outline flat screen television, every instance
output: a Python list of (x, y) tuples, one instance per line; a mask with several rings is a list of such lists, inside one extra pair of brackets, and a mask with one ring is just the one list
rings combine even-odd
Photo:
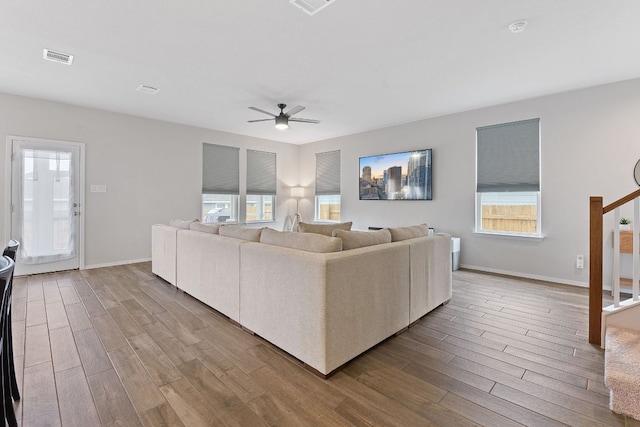
[(360, 177), (359, 182), (359, 200), (432, 200), (432, 149), (422, 149), (389, 154), (360, 157), (359, 162)]

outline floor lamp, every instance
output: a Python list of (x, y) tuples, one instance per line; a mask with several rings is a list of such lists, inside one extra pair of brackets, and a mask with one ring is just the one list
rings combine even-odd
[(291, 226), (290, 231), (294, 231), (301, 221), (301, 216), (299, 212), (299, 199), (304, 197), (304, 187), (292, 187), (290, 190), (290, 196), (296, 198), (296, 212), (293, 220)]

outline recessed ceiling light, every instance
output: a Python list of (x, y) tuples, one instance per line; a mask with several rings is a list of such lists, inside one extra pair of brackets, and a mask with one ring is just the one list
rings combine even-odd
[(509, 25), (509, 30), (514, 33), (519, 33), (524, 31), (528, 23), (526, 20), (519, 20)]
[(52, 50), (44, 48), (43, 51), (43, 59), (64, 64), (71, 65), (73, 61), (73, 55)]
[(136, 90), (143, 93), (147, 94), (154, 95), (158, 93), (159, 89), (151, 86), (142, 84)]

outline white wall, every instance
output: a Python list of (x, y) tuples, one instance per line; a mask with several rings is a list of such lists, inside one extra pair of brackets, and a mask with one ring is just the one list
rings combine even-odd
[[(308, 194), (313, 194), (315, 153), (341, 149), (342, 219), (353, 221), (355, 229), (365, 229), (369, 226), (387, 226), (408, 225), (425, 222), (438, 230), (461, 237), (461, 265), (467, 267), (581, 285), (588, 283), (588, 196), (601, 195), (607, 204), (637, 189), (632, 173), (635, 163), (640, 157), (640, 79), (638, 79), (435, 118), (305, 145), (300, 150), (300, 184), (309, 186)], [(542, 241), (473, 235), (475, 200), (475, 127), (540, 117), (541, 123), (542, 201)], [(358, 157), (420, 148), (433, 148), (433, 201), (358, 201)], [(300, 203), (304, 219), (309, 220), (313, 217), (313, 198), (308, 198)], [(584, 254), (587, 268), (580, 270), (575, 268), (576, 254)], [(605, 255), (605, 278), (610, 279), (609, 250)], [(612, 230), (610, 214), (605, 220), (605, 229)]]
[[(83, 213), (86, 224), (85, 245), (85, 263), (88, 267), (150, 258), (150, 230), (153, 223), (166, 223), (172, 218), (199, 218), (203, 142), (241, 147), (241, 159), (246, 157), (246, 148), (277, 153), (279, 185), (276, 212), (278, 222), (267, 225), (282, 230), (288, 215), (295, 213), (295, 201), (289, 198), (285, 189), (298, 183), (298, 146), (181, 125), (12, 95), (0, 94), (0, 135), (7, 135), (53, 139), (86, 143), (86, 205)], [(91, 184), (107, 184), (108, 193), (92, 193), (88, 191)], [(7, 209), (3, 196), (0, 200), (0, 224), (5, 224)], [(246, 182), (246, 170), (241, 160), (240, 186), (242, 191)], [(5, 149), (0, 151), (0, 165), (6, 166)], [(10, 238), (2, 226), (2, 242)], [(4, 172), (0, 177), (0, 188), (5, 188)]]
[[(299, 184), (308, 187), (307, 194), (313, 194), (315, 153), (340, 149), (342, 154), (342, 219), (354, 221), (354, 227), (407, 225), (426, 222), (438, 230), (462, 237), (461, 262), (463, 266), (582, 285), (588, 281), (588, 269), (576, 270), (575, 263), (576, 254), (585, 254), (588, 266), (588, 197), (602, 194), (606, 204), (637, 189), (631, 170), (640, 156), (640, 83), (639, 79), (431, 119), (305, 145), (298, 146), (17, 96), (0, 94), (0, 134), (82, 142), (86, 144), (86, 189), (92, 184), (107, 184), (108, 193), (86, 193), (86, 266), (92, 266), (150, 258), (150, 226), (174, 218), (194, 218), (200, 216), (201, 144), (207, 142), (241, 147), (242, 159), (246, 148), (277, 152), (279, 185), (276, 229), (284, 229), (288, 216), (295, 212), (295, 200), (288, 198), (287, 187)], [(475, 127), (536, 117), (541, 118), (542, 140), (542, 241), (489, 237), (473, 234), (475, 175)], [(433, 148), (434, 201), (358, 201), (358, 158), (362, 156), (407, 150), (417, 148)], [(300, 201), (304, 222), (313, 219), (313, 197)], [(4, 224), (7, 207), (0, 197), (0, 224)], [(609, 251), (605, 260), (605, 279), (610, 278)], [(241, 189), (245, 184), (245, 170), (241, 160)], [(0, 164), (5, 165), (4, 150), (0, 150)], [(605, 226), (611, 229), (613, 220), (607, 217)], [(4, 188), (4, 174), (0, 174), (0, 188)], [(2, 242), (9, 238), (2, 228)]]

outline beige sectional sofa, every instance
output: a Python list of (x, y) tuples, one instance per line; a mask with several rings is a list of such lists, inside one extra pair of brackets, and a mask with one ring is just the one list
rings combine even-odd
[[(433, 309), (451, 299), (451, 238), (445, 234), (412, 238), (400, 235), (395, 236), (406, 240), (374, 244), (382, 240), (389, 241), (392, 234), (361, 232), (342, 233), (342, 238), (303, 233), (285, 233), (267, 229), (261, 231), (225, 226), (219, 231), (222, 235), (155, 224), (152, 229), (152, 269), (154, 273), (299, 359), (315, 372), (326, 376), (353, 358), (387, 338), (401, 331)], [(341, 250), (343, 244), (354, 249)], [(172, 251), (169, 247), (173, 241), (176, 248)], [(358, 242), (370, 246), (358, 247)]]

